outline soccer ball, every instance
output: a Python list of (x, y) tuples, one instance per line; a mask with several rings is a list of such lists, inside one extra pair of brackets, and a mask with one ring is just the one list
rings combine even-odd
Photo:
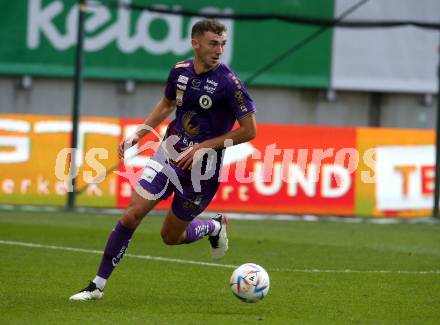
[(264, 298), (268, 293), (270, 286), (269, 276), (265, 269), (258, 265), (253, 263), (246, 263), (235, 269), (230, 279), (230, 286), (234, 295), (243, 302), (252, 303), (256, 302)]

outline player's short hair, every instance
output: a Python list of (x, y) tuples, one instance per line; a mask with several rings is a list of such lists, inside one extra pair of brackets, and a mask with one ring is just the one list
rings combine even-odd
[(220, 35), (227, 30), (225, 25), (216, 20), (212, 19), (204, 19), (195, 23), (192, 28), (191, 37), (194, 38), (202, 35), (206, 32), (212, 32), (218, 35)]

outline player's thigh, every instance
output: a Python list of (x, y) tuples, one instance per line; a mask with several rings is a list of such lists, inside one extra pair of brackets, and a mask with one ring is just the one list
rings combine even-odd
[(126, 226), (130, 228), (134, 228), (138, 226), (138, 225), (147, 214), (156, 206), (160, 199), (152, 200), (146, 198), (142, 195), (139, 194), (134, 190), (130, 202), (123, 215), (122, 219), (122, 223)]
[(177, 217), (175, 213), (174, 213), (171, 208), (168, 212), (162, 225), (161, 235), (165, 243), (170, 244), (178, 244), (182, 242), (185, 238), (186, 233), (186, 229), (191, 221), (183, 220)]
[(218, 188), (219, 184), (218, 182), (203, 182), (201, 185), (201, 191), (197, 192), (193, 189), (192, 183), (183, 183), (183, 193), (176, 192), (172, 202), (171, 208), (174, 214), (180, 219), (184, 221), (190, 221), (199, 216), (208, 206), (212, 200), (216, 193)]

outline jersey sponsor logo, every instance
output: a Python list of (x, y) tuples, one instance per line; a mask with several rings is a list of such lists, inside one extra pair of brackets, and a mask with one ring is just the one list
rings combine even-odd
[(185, 132), (187, 134), (191, 137), (193, 137), (199, 134), (199, 126), (192, 123), (193, 116), (197, 114), (196, 113), (192, 111), (187, 111), (182, 117), (181, 122), (182, 120), (182, 125)]
[(207, 78), (206, 83), (212, 85), (213, 87), (217, 87), (218, 86), (218, 82), (217, 82), (213, 80), (208, 79)]
[(193, 79), (192, 82), (192, 86), (191, 88), (196, 90), (200, 90), (200, 87), (199, 89), (201, 82), (201, 80), (199, 79)]
[(199, 103), (201, 107), (205, 109), (209, 109), (212, 105), (212, 99), (207, 95), (202, 95), (199, 99)]
[(185, 148), (192, 146), (195, 144), (196, 144), (198, 143), (191, 140), (185, 136), (183, 136), (182, 141), (182, 143), (186, 146)]
[(216, 88), (217, 87), (208, 86), (210, 85), (205, 85), (203, 89), (207, 92), (213, 94), (215, 92)]
[(215, 91), (218, 85), (218, 82), (215, 81), (208, 78), (206, 79), (206, 83), (203, 88), (205, 91), (211, 94), (213, 94)]
[(179, 75), (178, 80), (178, 82), (185, 84), (187, 84), (189, 79), (188, 77), (181, 75)]
[(178, 88), (184, 91), (185, 89), (186, 91), (186, 86), (185, 85), (177, 84), (177, 88)]

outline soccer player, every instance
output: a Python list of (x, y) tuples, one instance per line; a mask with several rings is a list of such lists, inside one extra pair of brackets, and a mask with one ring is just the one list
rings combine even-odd
[[(211, 246), (211, 254), (214, 259), (223, 257), (228, 248), (228, 242), (226, 228), (227, 218), (221, 214), (210, 220), (203, 220), (196, 217), (204, 211), (218, 190), (222, 160), (222, 154), (226, 146), (239, 144), (253, 139), (256, 135), (255, 105), (240, 80), (231, 69), (220, 61), (226, 42), (226, 27), (216, 20), (206, 19), (198, 22), (192, 27), (191, 40), (195, 58), (176, 63), (170, 72), (166, 85), (164, 95), (144, 121), (144, 127), (139, 128), (135, 135), (123, 141), (119, 148), (119, 156), (123, 157), (125, 150), (139, 142), (148, 132), (149, 128), (155, 128), (175, 110), (175, 118), (168, 127), (164, 141), (148, 162), (133, 194), (129, 205), (109, 236), (97, 274), (87, 287), (69, 298), (72, 300), (88, 300), (101, 299), (106, 282), (113, 270), (122, 258), (135, 230), (142, 220), (156, 205), (160, 201), (168, 198), (174, 192), (173, 204), (166, 216), (160, 233), (166, 245), (190, 244), (208, 235)], [(231, 130), (237, 120), (240, 127)], [(209, 155), (206, 150), (217, 153), (217, 156)], [(173, 150), (181, 156), (172, 155)], [(165, 143), (172, 138), (171, 145)]]

